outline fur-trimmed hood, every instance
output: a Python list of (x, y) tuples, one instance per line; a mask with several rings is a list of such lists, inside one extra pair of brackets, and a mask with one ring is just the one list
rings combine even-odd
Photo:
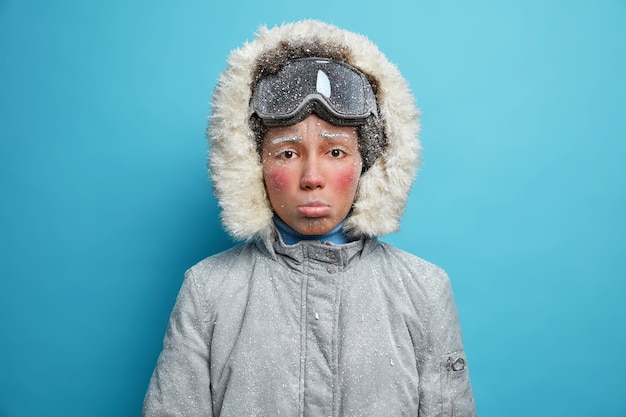
[(249, 105), (260, 57), (287, 45), (327, 44), (343, 49), (346, 62), (362, 71), (375, 82), (379, 116), (383, 123), (386, 143), (383, 153), (361, 177), (353, 209), (344, 224), (344, 231), (351, 236), (381, 236), (397, 230), (419, 162), (420, 144), (418, 138), (419, 127), (418, 112), (407, 82), (371, 41), (365, 37), (319, 21), (306, 20), (271, 28), (262, 27), (254, 40), (231, 52), (226, 69), (221, 75), (214, 93), (208, 133), (210, 143), (209, 156), (209, 168), (216, 196), (222, 211), (222, 219), (226, 229), (234, 238), (247, 239), (271, 228), (273, 213), (263, 182), (262, 167), (254, 133), (249, 125)]

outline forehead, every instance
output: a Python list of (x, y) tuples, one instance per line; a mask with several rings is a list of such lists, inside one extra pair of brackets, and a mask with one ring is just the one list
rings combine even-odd
[(346, 126), (340, 126), (334, 125), (313, 114), (300, 122), (290, 126), (268, 127), (265, 133), (265, 139), (285, 138), (285, 140), (294, 141), (304, 140), (304, 138), (309, 136), (318, 137), (322, 139), (335, 139), (352, 140), (356, 142), (358, 139), (358, 135), (354, 127)]

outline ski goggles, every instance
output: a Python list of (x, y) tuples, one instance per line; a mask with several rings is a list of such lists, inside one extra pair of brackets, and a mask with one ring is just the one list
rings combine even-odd
[(264, 76), (257, 84), (253, 93), (250, 108), (250, 115), (257, 115), (265, 126), (283, 126), (292, 125), (302, 120), (314, 111), (330, 123), (337, 125), (355, 126), (363, 124), (371, 114), (377, 115), (376, 98), (371, 85), (363, 73), (345, 63), (325, 58), (310, 57), (288, 61), (277, 73)]

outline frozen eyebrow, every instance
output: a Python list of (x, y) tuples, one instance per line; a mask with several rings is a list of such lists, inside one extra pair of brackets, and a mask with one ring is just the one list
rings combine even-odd
[(347, 138), (351, 137), (347, 134), (342, 132), (329, 132), (323, 131), (322, 133), (321, 131), (319, 136), (323, 139), (332, 139), (343, 138)]
[(303, 139), (303, 137), (298, 135), (294, 135), (292, 136), (283, 136), (274, 138), (270, 140), (270, 144), (274, 145), (286, 142), (301, 142)]

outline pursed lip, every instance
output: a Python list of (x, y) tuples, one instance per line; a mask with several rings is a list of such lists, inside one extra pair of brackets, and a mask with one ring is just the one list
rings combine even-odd
[(298, 206), (298, 210), (299, 214), (305, 217), (321, 217), (329, 215), (331, 210), (330, 206), (326, 203), (320, 200), (316, 200), (307, 202)]

